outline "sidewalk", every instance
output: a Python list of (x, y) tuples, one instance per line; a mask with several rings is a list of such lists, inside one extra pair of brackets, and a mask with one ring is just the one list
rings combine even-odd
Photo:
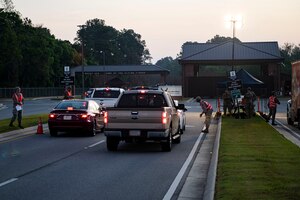
[(217, 165), (218, 159), (219, 143), (221, 128), (221, 117), (218, 121), (214, 119), (212, 122), (209, 133), (205, 135), (199, 150), (194, 161), (183, 186), (178, 197), (178, 200), (193, 200), (197, 199), (212, 200), (214, 199), (215, 185)]

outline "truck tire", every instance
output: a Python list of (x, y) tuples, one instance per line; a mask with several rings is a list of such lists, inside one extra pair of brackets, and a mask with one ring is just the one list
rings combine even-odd
[(106, 138), (107, 150), (110, 151), (117, 151), (118, 146), (119, 142), (119, 139), (112, 137), (108, 137)]
[(182, 130), (181, 131), (180, 127), (178, 127), (178, 132), (177, 132), (175, 137), (177, 138), (173, 139), (173, 143), (175, 144), (179, 144), (181, 142), (181, 138)]
[[(170, 130), (167, 141), (165, 142), (161, 142), (161, 147), (162, 151), (166, 152), (170, 152), (172, 148), (172, 135)], [(171, 130), (172, 130), (171, 126), (170, 129)]]

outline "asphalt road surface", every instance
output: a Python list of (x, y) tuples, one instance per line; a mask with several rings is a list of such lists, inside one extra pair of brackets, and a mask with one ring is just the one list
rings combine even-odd
[[(25, 98), (25, 102), (23, 108), (23, 116), (37, 114), (48, 113), (53, 109), (55, 105), (57, 105), (59, 101), (58, 100), (44, 99), (40, 99), (26, 100)], [(2, 108), (0, 108), (0, 120), (10, 118), (12, 117), (12, 100), (10, 99), (0, 99), (0, 103), (3, 104)]]
[[(191, 151), (200, 135), (204, 118), (199, 118), (200, 109), (197, 103), (193, 102), (187, 102), (186, 105), (188, 109), (187, 116), (187, 125), (180, 144), (174, 144), (171, 152), (162, 152), (159, 144), (152, 143), (142, 144), (128, 144), (121, 142), (117, 152), (109, 152), (106, 148), (105, 137), (102, 132), (93, 137), (88, 137), (83, 134), (67, 133), (63, 133), (56, 137), (51, 137), (48, 132), (42, 135), (33, 135), (8, 142), (0, 143), (0, 197), (5, 200), (16, 199), (23, 199), (27, 200), (42, 199), (48, 200), (53, 199), (124, 199), (163, 199), (191, 153)], [(49, 111), (59, 102), (50, 100), (37, 100), (33, 101), (28, 101), (24, 106), (24, 112), (31, 112), (31, 114), (44, 113)], [(174, 193), (172, 199), (177, 199), (185, 177), (183, 177), (177, 184), (177, 188)], [(277, 116), (283, 119), (282, 115), (284, 115), (286, 102), (282, 101)], [(3, 118), (2, 113), (7, 112), (10, 118), (11, 107), (0, 111)], [(216, 108), (216, 100), (208, 100)], [(187, 169), (184, 176), (186, 176), (189, 169)], [(198, 149), (203, 144), (199, 143)]]
[[(42, 135), (33, 135), (20, 139), (0, 144), (0, 193), (1, 199), (31, 199), (29, 200), (38, 199), (107, 199), (131, 199), (163, 199), (190, 154), (192, 149), (200, 135), (200, 131), (203, 125), (204, 118), (199, 119), (199, 107), (190, 106), (191, 111), (188, 111), (187, 118), (188, 123), (180, 144), (174, 144), (171, 152), (161, 152), (161, 147), (159, 143), (132, 144), (120, 143), (118, 151), (114, 152), (107, 152), (104, 133), (100, 133), (93, 137), (89, 137), (82, 134), (67, 133), (63, 133), (56, 137), (51, 137), (48, 132)], [(177, 188), (172, 196), (176, 199), (179, 193)], [(177, 183), (179, 189), (183, 185), (182, 181)], [(44, 103), (38, 102), (41, 106)]]

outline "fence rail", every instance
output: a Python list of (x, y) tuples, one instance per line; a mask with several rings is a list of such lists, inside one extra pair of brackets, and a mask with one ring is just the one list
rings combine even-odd
[[(60, 87), (43, 87), (41, 88), (21, 88), (21, 92), (22, 92), (24, 97), (39, 97), (56, 96), (63, 96), (64, 94), (64, 88)], [(12, 94), (15, 92), (15, 88), (0, 88), (0, 98), (11, 98)], [(82, 88), (76, 88), (76, 94), (81, 94), (83, 93)], [(75, 91), (73, 91), (74, 96), (75, 95)]]

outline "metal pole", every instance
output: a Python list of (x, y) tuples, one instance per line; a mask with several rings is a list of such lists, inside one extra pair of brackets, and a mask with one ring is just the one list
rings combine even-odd
[(232, 52), (232, 72), (234, 69), (234, 45), (235, 31), (235, 26), (236, 20), (231, 20), (231, 21), (233, 24), (233, 32), (232, 45), (233, 43)]
[(84, 62), (83, 47), (83, 40), (81, 40), (81, 42), (82, 50), (81, 48), (82, 53), (81, 51), (82, 55), (82, 93), (83, 95), (85, 90), (84, 87), (85, 89), (84, 80)]
[[(84, 57), (83, 42), (83, 38), (81, 38), (81, 55), (82, 53), (81, 57), (82, 71), (82, 97), (83, 97), (85, 89), (84, 82)], [(84, 25), (79, 25), (76, 27), (83, 28), (86, 26)]]

